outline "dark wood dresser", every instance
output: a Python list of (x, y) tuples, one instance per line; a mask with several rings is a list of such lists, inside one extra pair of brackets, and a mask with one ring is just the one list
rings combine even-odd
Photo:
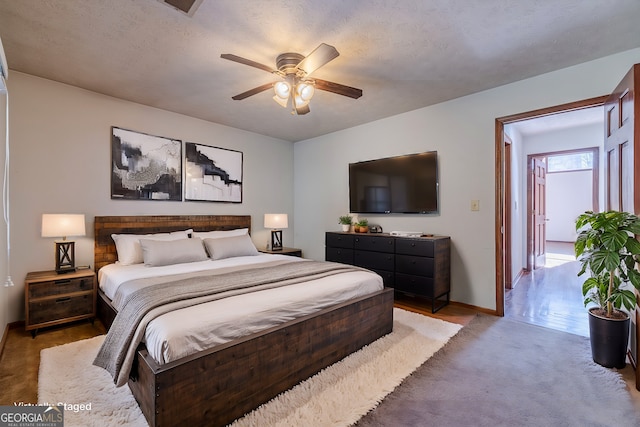
[(450, 238), (446, 236), (412, 237), (391, 236), (385, 233), (378, 234), (335, 232), (327, 232), (325, 238), (325, 260), (364, 267), (378, 273), (383, 279), (385, 286), (392, 287), (397, 291), (430, 299), (432, 313), (449, 304), (450, 296)]

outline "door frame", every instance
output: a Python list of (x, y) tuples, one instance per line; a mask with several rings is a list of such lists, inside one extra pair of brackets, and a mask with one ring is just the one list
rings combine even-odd
[(512, 289), (513, 284), (512, 263), (512, 175), (512, 169), (511, 165), (512, 159), (512, 141), (508, 135), (504, 135), (504, 159), (505, 165), (504, 188), (505, 192), (504, 203), (503, 240), (504, 244), (503, 253), (503, 265), (505, 266), (504, 275), (504, 284), (506, 289)]
[(504, 126), (507, 124), (529, 119), (593, 107), (604, 106), (609, 95), (597, 97), (574, 102), (501, 117), (495, 119), (495, 165), (495, 243), (496, 315), (504, 317), (505, 277), (505, 265), (504, 250), (505, 244), (503, 231), (505, 216), (504, 212), (505, 192), (505, 164), (504, 141)]

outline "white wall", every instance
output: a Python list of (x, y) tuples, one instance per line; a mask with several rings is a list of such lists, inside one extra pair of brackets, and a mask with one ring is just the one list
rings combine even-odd
[(565, 172), (551, 173), (546, 174), (546, 215), (548, 221), (546, 227), (546, 241), (575, 242), (577, 235), (575, 228), (575, 221), (578, 216), (588, 210), (593, 210), (593, 202), (592, 191), (593, 183), (591, 170), (582, 170)]
[[(640, 61), (640, 48), (629, 51), (450, 101), (294, 144), (294, 208), (297, 218), (302, 218), (307, 226), (295, 229), (295, 244), (313, 259), (324, 259), (324, 231), (337, 229), (337, 217), (348, 211), (348, 189), (347, 166), (350, 162), (430, 150), (438, 150), (440, 171), (440, 214), (427, 216), (407, 215), (369, 216), (371, 222), (380, 223), (385, 230), (415, 230), (452, 236), (452, 300), (495, 310), (495, 118), (603, 95), (610, 92), (633, 64)], [(469, 211), (471, 199), (480, 199), (480, 212)]]
[[(21, 320), (24, 315), (23, 279), (28, 271), (49, 270), (55, 266), (53, 239), (40, 238), (41, 214), (46, 213), (84, 213), (87, 218), (87, 237), (76, 239), (76, 261), (78, 265), (93, 264), (93, 216), (100, 215), (186, 214), (251, 214), (254, 243), (260, 247), (266, 244), (269, 234), (263, 227), (263, 214), (269, 212), (290, 214), (290, 228), (284, 231), (284, 244), (293, 246), (293, 148), (291, 143), (98, 94), (13, 71), (9, 80), (11, 117), (11, 157), (12, 273), (16, 286), (8, 291), (9, 321)], [(110, 200), (110, 146), (111, 126), (208, 145), (243, 151), (243, 204), (196, 202), (130, 201)]]

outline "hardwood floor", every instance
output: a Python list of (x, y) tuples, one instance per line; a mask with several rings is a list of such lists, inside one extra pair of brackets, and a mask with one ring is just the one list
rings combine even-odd
[(545, 327), (588, 337), (588, 317), (583, 304), (581, 289), (582, 279), (576, 276), (580, 266), (576, 260), (549, 267), (543, 268), (526, 273), (519, 281), (515, 288), (506, 292), (505, 297), (505, 317)]
[(37, 403), (37, 385), (40, 360), (40, 351), (45, 348), (52, 347), (96, 336), (105, 333), (105, 329), (97, 319), (93, 325), (88, 321), (82, 321), (67, 325), (45, 329), (39, 332), (36, 338), (32, 338), (31, 333), (25, 331), (23, 327), (11, 328), (7, 335), (4, 350), (0, 359), (0, 405), (13, 405), (17, 403)]
[[(40, 353), (42, 349), (93, 337), (105, 333), (105, 329), (98, 320), (93, 324), (85, 321), (58, 327), (41, 330), (34, 340), (31, 335), (22, 328), (11, 328), (6, 338), (5, 348), (0, 361), (0, 405), (12, 405), (19, 402), (28, 403), (37, 403), (37, 384), (40, 359)], [(454, 304), (445, 307), (436, 314), (432, 314), (426, 303), (408, 299), (395, 306), (408, 310), (460, 324), (467, 324), (477, 314), (474, 310)]]

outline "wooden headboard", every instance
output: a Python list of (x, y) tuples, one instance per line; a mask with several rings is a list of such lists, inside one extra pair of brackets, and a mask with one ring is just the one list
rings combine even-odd
[(117, 260), (117, 254), (115, 244), (110, 234), (144, 234), (169, 232), (190, 229), (197, 231), (230, 230), (240, 228), (248, 228), (250, 233), (251, 221), (251, 215), (175, 215), (171, 216), (163, 215), (161, 216), (96, 216), (94, 223), (95, 240), (94, 249), (94, 267), (96, 272), (102, 267)]

